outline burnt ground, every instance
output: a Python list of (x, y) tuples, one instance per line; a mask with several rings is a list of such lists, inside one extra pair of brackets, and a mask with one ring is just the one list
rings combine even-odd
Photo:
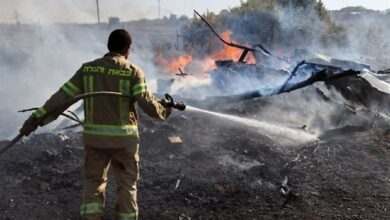
[[(295, 146), (284, 146), (248, 127), (194, 112), (189, 111), (182, 113), (176, 112), (167, 122), (157, 123), (143, 117), (141, 128), (141, 178), (139, 184), (139, 202), (141, 219), (200, 219), (330, 219), (390, 219), (390, 214), (390, 131), (387, 123), (380, 119), (376, 126), (343, 126), (336, 129), (324, 131), (318, 142)], [(78, 219), (79, 206), (81, 202), (83, 148), (80, 133), (67, 132), (62, 134), (36, 134), (19, 143), (0, 158), (0, 207), (1, 219)], [(220, 111), (243, 115), (266, 104), (267, 100), (260, 99), (234, 106), (221, 106)], [(111, 219), (114, 199), (114, 182), (109, 181), (106, 219)], [(170, 144), (168, 136), (181, 136), (183, 144)], [(242, 106), (247, 106), (248, 112), (242, 112)]]

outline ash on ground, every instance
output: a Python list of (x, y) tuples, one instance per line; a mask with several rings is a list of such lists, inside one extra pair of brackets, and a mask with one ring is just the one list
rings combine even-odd
[[(212, 110), (251, 118), (261, 118), (265, 120), (284, 119), (278, 111), (285, 112), (287, 119), (300, 116), (308, 121), (290, 125), (308, 131), (317, 129), (318, 141), (301, 145), (282, 146), (274, 139), (246, 126), (191, 111), (181, 113), (175, 112), (167, 122), (159, 123), (148, 119), (143, 114), (140, 127), (141, 139), (140, 155), (141, 177), (139, 184), (139, 202), (141, 219), (269, 219), (390, 219), (390, 213), (390, 130), (388, 118), (366, 107), (376, 101), (376, 107), (388, 100), (387, 96), (367, 86), (361, 79), (356, 78), (323, 86), (332, 86), (341, 93), (338, 102), (322, 88), (314, 86), (282, 95), (217, 106), (213, 106)], [(35, 134), (16, 145), (0, 158), (0, 182), (2, 187), (0, 205), (1, 219), (77, 219), (81, 202), (83, 149), (81, 133), (68, 131), (60, 134)], [(296, 100), (304, 94), (316, 94), (317, 101), (334, 110), (324, 119), (304, 105), (288, 106), (288, 100)], [(109, 184), (105, 219), (111, 219), (113, 215), (115, 185), (111, 178)], [(366, 98), (347, 93), (352, 91), (361, 92), (358, 88), (364, 83)], [(168, 137), (179, 136), (184, 143), (170, 144)], [(346, 84), (350, 85), (349, 90), (342, 91), (337, 89)], [(270, 109), (274, 109), (279, 117), (269, 115)], [(318, 120), (327, 125), (328, 129), (320, 126)], [(307, 117), (311, 111), (313, 116), (310, 121)]]

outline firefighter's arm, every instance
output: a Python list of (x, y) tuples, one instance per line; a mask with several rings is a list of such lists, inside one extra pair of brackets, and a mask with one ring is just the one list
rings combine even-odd
[[(26, 120), (24, 124), (20, 130), (21, 133), (28, 135), (35, 130), (38, 126), (42, 126), (48, 124), (53, 121), (57, 119), (59, 115), (70, 106), (63, 106), (59, 108), (62, 104), (77, 95), (81, 94), (83, 90), (81, 75), (79, 70), (72, 78), (68, 81), (55, 93), (49, 98), (43, 106), (34, 111), (30, 117)], [(50, 115), (46, 114), (50, 113)]]
[(169, 116), (171, 112), (171, 108), (167, 108), (165, 107), (161, 104), (161, 100), (158, 99), (148, 90), (146, 82), (143, 75), (142, 71), (138, 70), (136, 76), (136, 80), (133, 87), (132, 88), (132, 93), (141, 109), (149, 116), (157, 119), (164, 120), (169, 117)]

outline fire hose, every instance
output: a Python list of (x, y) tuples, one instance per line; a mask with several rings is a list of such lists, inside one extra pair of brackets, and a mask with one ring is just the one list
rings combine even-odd
[[(52, 114), (57, 112), (65, 108), (65, 109), (69, 107), (79, 101), (79, 100), (91, 97), (104, 96), (112, 96), (121, 97), (132, 98), (133, 96), (127, 94), (115, 92), (100, 91), (102, 92), (96, 92), (86, 93), (79, 95), (78, 95), (56, 107), (49, 111), (41, 118), (39, 120), (43, 122), (46, 118)], [(166, 107), (169, 108), (177, 109), (181, 111), (185, 111), (186, 105), (182, 102), (175, 102), (173, 98), (169, 94), (165, 94), (165, 99), (161, 100), (161, 104)], [(0, 156), (18, 142), (24, 135), (25, 134), (20, 133), (19, 134), (3, 147), (0, 150)], [(34, 110), (32, 109), (28, 109), (27, 110), (23, 110), (20, 112), (22, 112), (30, 110)]]

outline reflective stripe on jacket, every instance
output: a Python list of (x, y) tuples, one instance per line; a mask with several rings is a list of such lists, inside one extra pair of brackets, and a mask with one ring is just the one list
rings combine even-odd
[[(85, 93), (101, 91), (109, 91), (125, 93), (133, 97), (131, 98), (104, 96), (86, 98), (84, 101), (84, 114), (85, 118), (84, 131), (84, 142), (86, 145), (98, 148), (121, 148), (138, 143), (138, 121), (135, 103), (137, 103), (145, 113), (151, 117), (163, 120), (166, 118), (166, 111), (157, 98), (149, 91), (142, 71), (131, 63), (121, 55), (113, 53), (108, 53), (103, 57), (88, 63), (83, 64), (73, 77), (61, 87), (59, 91), (48, 100), (43, 107), (34, 112), (35, 117), (41, 117), (58, 105), (80, 94)], [(55, 112), (55, 117), (49, 117), (53, 121), (65, 108), (61, 111)]]

